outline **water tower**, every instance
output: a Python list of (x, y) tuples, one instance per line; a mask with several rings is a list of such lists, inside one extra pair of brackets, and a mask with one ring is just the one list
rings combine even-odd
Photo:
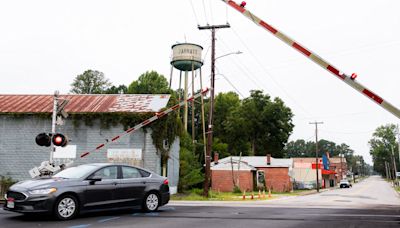
[[(203, 65), (202, 56), (202, 52), (203, 48), (199, 45), (190, 43), (180, 43), (172, 46), (171, 74), (170, 77), (170, 87), (172, 82), (173, 68), (177, 68), (180, 72), (179, 85), (179, 89), (181, 89), (182, 72), (184, 72), (184, 88), (183, 88), (185, 104), (184, 107), (184, 114), (183, 119), (185, 130), (187, 130), (188, 118), (188, 104), (186, 100), (188, 99), (188, 80), (189, 72), (193, 73), (192, 74), (192, 97), (194, 94), (194, 81), (196, 70), (200, 70), (200, 87), (202, 90), (201, 73), (201, 66)], [(192, 110), (194, 110), (194, 101), (192, 101)], [(192, 135), (194, 138), (194, 129), (192, 126)], [(192, 115), (192, 125), (194, 122), (194, 115)]]

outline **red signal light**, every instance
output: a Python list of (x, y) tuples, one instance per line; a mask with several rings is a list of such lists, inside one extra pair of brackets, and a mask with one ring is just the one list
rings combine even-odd
[(164, 185), (168, 185), (169, 183), (168, 179), (165, 179), (163, 183)]
[(246, 6), (246, 2), (244, 1), (242, 1), (240, 5), (240, 7), (244, 8)]
[(53, 136), (52, 141), (54, 145), (55, 146), (59, 146), (64, 147), (68, 144), (68, 140), (67, 137), (62, 134), (58, 133)]
[(356, 73), (352, 73), (351, 77), (350, 75), (351, 80), (355, 80), (356, 79), (358, 75)]

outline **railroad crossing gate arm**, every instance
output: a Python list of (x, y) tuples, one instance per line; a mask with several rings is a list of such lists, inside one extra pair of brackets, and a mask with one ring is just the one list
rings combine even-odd
[(291, 47), (298, 51), (318, 65), (326, 70), (350, 86), (354, 89), (366, 96), (375, 103), (379, 105), (386, 110), (390, 112), (397, 117), (400, 118), (400, 110), (369, 89), (364, 86), (355, 80), (355, 77), (347, 75), (319, 56), (315, 53), (308, 49), (303, 46), (271, 25), (267, 23), (250, 12), (249, 10), (245, 9), (245, 2), (241, 3), (240, 5), (235, 2), (231, 0), (221, 0), (238, 11), (243, 15), (256, 24), (260, 26)]

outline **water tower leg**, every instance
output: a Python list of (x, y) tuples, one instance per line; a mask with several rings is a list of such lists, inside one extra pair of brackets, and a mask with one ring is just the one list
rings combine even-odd
[(185, 71), (185, 79), (184, 84), (185, 88), (184, 89), (184, 102), (185, 100), (184, 105), (184, 128), (186, 132), (188, 128), (187, 129), (188, 119), (188, 101), (187, 103), (188, 95), (188, 71)]
[[(180, 103), (181, 101), (181, 91), (182, 85), (181, 87), (182, 82), (181, 84), (182, 78), (182, 71), (180, 71), (179, 83), (179, 87), (178, 89), (179, 93), (178, 94), (178, 99)], [(178, 115), (179, 120), (180, 118), (180, 114), (181, 112), (179, 108)]]
[(169, 88), (170, 90), (171, 88), (172, 83), (173, 69), (173, 65), (171, 65), (170, 77)]
[[(194, 119), (195, 111), (195, 99), (193, 99), (191, 103), (192, 109), (191, 108), (192, 116), (191, 114), (192, 126), (192, 135), (193, 149), (195, 148), (194, 144), (195, 140), (195, 122), (194, 124), (195, 117)], [(195, 72), (194, 68), (194, 64), (192, 61), (192, 96), (194, 96), (195, 92), (194, 90), (195, 76), (194, 77)]]

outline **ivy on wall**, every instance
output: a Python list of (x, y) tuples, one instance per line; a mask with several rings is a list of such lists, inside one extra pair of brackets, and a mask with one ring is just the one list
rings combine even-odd
[[(125, 131), (126, 130), (153, 116), (155, 113), (74, 113), (70, 113), (68, 119), (72, 121), (73, 126), (77, 128), (82, 124), (88, 126), (92, 126), (99, 120), (101, 129), (108, 129), (113, 126), (122, 125)], [(173, 112), (168, 115), (163, 117), (147, 126), (143, 130), (145, 131), (148, 127), (152, 129), (152, 135), (153, 143), (160, 154), (163, 163), (167, 161), (169, 157), (169, 151), (176, 137), (180, 136), (182, 129), (182, 124), (178, 117), (176, 112)], [(51, 120), (52, 113), (3, 113), (3, 115), (16, 119), (21, 119), (33, 116), (43, 119)], [(177, 99), (170, 99), (169, 104), (170, 105), (175, 103)]]

